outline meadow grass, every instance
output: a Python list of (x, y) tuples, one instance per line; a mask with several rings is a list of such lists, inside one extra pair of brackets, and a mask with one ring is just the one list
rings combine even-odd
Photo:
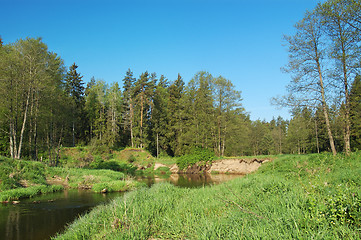
[(106, 205), (98, 207), (88, 214), (83, 216), (68, 227), (65, 233), (56, 237), (56, 239), (360, 239), (361, 217), (361, 194), (360, 190), (361, 178), (361, 153), (354, 153), (350, 156), (339, 155), (335, 157), (327, 154), (301, 155), (283, 155), (271, 162), (265, 164), (255, 173), (222, 184), (195, 189), (178, 188), (168, 183), (161, 183), (154, 185), (149, 189), (143, 188), (130, 192)]

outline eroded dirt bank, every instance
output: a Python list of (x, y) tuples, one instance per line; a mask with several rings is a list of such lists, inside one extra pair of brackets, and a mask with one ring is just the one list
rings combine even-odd
[(211, 163), (207, 164), (196, 164), (187, 168), (186, 170), (179, 170), (178, 166), (175, 164), (170, 167), (170, 171), (173, 173), (198, 173), (202, 172), (213, 173), (218, 173), (241, 174), (247, 174), (252, 172), (256, 170), (264, 163), (270, 161), (269, 159), (224, 159), (220, 160), (216, 160)]

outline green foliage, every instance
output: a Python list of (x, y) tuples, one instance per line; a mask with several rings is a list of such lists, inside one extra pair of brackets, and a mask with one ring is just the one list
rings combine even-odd
[(197, 147), (193, 149), (190, 154), (187, 154), (177, 158), (176, 163), (180, 169), (184, 169), (197, 163), (201, 163), (200, 162), (204, 164), (208, 162), (213, 162), (211, 161), (215, 158), (215, 154), (211, 150)]
[[(48, 167), (43, 163), (31, 161), (16, 160), (0, 157), (0, 201), (16, 200), (21, 198), (32, 197), (39, 194), (44, 194), (50, 192), (62, 190), (64, 186), (52, 185), (48, 185), (46, 180), (54, 178), (58, 181), (62, 179), (61, 183), (71, 188), (83, 188), (90, 189), (95, 185), (96, 192), (101, 186), (101, 184), (108, 184), (108, 191), (123, 191), (136, 188), (140, 185), (134, 181), (123, 181), (126, 177), (126, 173), (134, 173), (136, 169), (133, 165), (125, 163), (119, 163), (115, 161), (104, 161), (98, 157), (94, 165), (97, 169), (66, 168), (56, 167)], [(105, 169), (114, 169), (115, 171)]]
[(329, 197), (326, 203), (325, 216), (332, 224), (336, 224), (338, 222), (344, 225), (351, 225), (360, 228), (361, 226), (361, 200), (360, 193), (355, 188), (351, 189), (349, 187), (340, 185), (336, 190), (336, 192)]
[(350, 110), (351, 132), (351, 146), (353, 150), (357, 149), (361, 150), (361, 117), (360, 119), (361, 113), (361, 75), (358, 75), (352, 84), (350, 92)]
[(20, 180), (24, 181), (24, 180), (28, 181), (28, 184), (46, 184), (45, 165), (39, 162), (28, 161), (7, 159), (6, 158), (0, 162), (0, 191), (8, 190), (20, 187), (22, 185)]
[(101, 161), (96, 161), (91, 164), (90, 165), (91, 168), (96, 169), (109, 169), (115, 171), (124, 172), (122, 173), (130, 174), (134, 175), (135, 171), (136, 171), (137, 167), (130, 164), (113, 160), (106, 161), (100, 160)]
[(169, 168), (167, 167), (161, 167), (157, 168), (154, 172), (154, 174), (160, 176), (169, 177), (171, 173)]
[(129, 163), (132, 163), (136, 161), (136, 157), (135, 159), (134, 155), (130, 155), (127, 160)]
[(94, 137), (91, 141), (89, 149), (89, 152), (94, 155), (102, 154), (107, 153), (109, 153), (110, 149), (107, 145), (102, 143), (103, 142), (95, 138)]

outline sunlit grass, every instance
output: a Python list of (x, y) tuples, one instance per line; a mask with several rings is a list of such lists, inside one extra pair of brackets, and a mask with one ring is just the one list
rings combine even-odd
[(62, 190), (65, 188), (74, 188), (89, 189), (95, 192), (100, 192), (103, 190), (107, 192), (132, 190), (142, 185), (142, 184), (134, 180), (128, 179), (128, 176), (124, 173), (110, 170), (100, 169), (63, 168), (59, 167), (49, 167), (40, 162), (16, 160), (0, 157), (0, 201), (4, 201), (17, 200), (23, 198), (30, 198), (40, 194), (44, 194)]
[(175, 187), (167, 183), (156, 184), (150, 189), (143, 188), (126, 194), (124, 197), (118, 198), (108, 205), (99, 207), (70, 226), (66, 232), (56, 239), (212, 239), (360, 239), (361, 217), (361, 173), (360, 153), (355, 153), (348, 157), (341, 155), (334, 157), (328, 154), (316, 155), (283, 155), (274, 160), (263, 165), (256, 173), (218, 185), (196, 189), (187, 189)]

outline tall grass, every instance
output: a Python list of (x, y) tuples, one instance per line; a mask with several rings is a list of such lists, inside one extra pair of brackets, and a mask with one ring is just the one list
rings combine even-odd
[(63, 235), (59, 235), (56, 239), (211, 239), (361, 239), (360, 228), (361, 211), (360, 196), (361, 172), (360, 153), (356, 153), (348, 157), (341, 155), (334, 157), (330, 155), (280, 156), (275, 160), (264, 165), (255, 173), (223, 184), (197, 189), (190, 189), (178, 188), (166, 183), (155, 184), (151, 189), (144, 188), (128, 193), (124, 197), (114, 200), (111, 204), (98, 207), (89, 214), (82, 217), (71, 225)]

